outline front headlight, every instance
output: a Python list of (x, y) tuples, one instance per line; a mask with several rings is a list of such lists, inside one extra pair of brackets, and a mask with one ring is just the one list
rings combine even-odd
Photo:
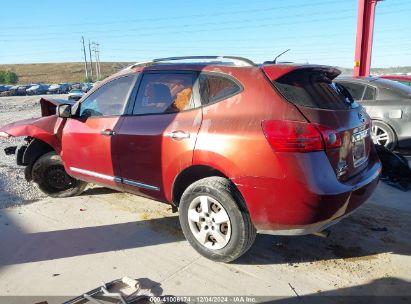
[(0, 137), (9, 138), (10, 136), (8, 133), (4, 132), (0, 132)]

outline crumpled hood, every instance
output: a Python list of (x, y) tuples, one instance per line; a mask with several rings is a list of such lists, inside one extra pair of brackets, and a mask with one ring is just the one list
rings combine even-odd
[(0, 131), (14, 137), (25, 136), (36, 138), (45, 142), (54, 148), (57, 152), (61, 152), (61, 138), (66, 119), (58, 117), (55, 112), (59, 104), (74, 104), (76, 102), (62, 99), (52, 99), (40, 98), (41, 113), (42, 117), (22, 120), (2, 126), (0, 126)]
[(58, 152), (61, 150), (61, 138), (62, 130), (65, 124), (65, 119), (60, 118), (55, 115), (51, 116), (47, 116), (38, 118), (34, 118), (22, 120), (12, 123), (0, 127), (0, 132), (4, 132), (14, 137), (27, 136), (39, 139), (47, 143), (51, 146)]

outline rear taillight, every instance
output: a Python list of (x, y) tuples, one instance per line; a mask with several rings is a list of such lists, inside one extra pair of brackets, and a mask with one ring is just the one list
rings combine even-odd
[(262, 121), (262, 127), (265, 135), (273, 150), (279, 152), (302, 152), (321, 151), (327, 149), (337, 148), (341, 146), (342, 142), (341, 135), (337, 132), (323, 125), (313, 124), (305, 122), (283, 120), (285, 121), (275, 120), (271, 120), (267, 121)]

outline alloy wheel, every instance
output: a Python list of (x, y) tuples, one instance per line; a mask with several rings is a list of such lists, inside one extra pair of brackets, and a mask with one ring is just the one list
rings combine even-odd
[(374, 125), (372, 128), (372, 139), (375, 145), (376, 144), (381, 145), (387, 147), (390, 142), (390, 138), (388, 132), (382, 128)]
[(197, 197), (190, 203), (188, 213), (187, 213), (190, 230), (198, 242), (202, 245), (210, 249), (221, 249), (225, 247), (231, 238), (231, 223), (227, 212), (219, 202), (212, 197), (203, 195)]

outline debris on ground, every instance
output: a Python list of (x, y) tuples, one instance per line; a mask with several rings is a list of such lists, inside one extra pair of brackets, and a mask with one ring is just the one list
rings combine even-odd
[(411, 189), (411, 170), (408, 163), (407, 159), (398, 152), (393, 152), (380, 145), (375, 145), (377, 152), (382, 164), (382, 169), (381, 180), (389, 185), (399, 189), (403, 191), (407, 191)]
[[(145, 289), (141, 288), (139, 280), (135, 280), (128, 277), (124, 277), (121, 279), (117, 280), (107, 283), (103, 283), (102, 286), (89, 291), (78, 297), (68, 301), (63, 304), (88, 303), (86, 302), (95, 303), (121, 303), (125, 304), (130, 303), (136, 303), (138, 300), (147, 299), (154, 296), (149, 289)], [(104, 299), (104, 302), (101, 300)]]

